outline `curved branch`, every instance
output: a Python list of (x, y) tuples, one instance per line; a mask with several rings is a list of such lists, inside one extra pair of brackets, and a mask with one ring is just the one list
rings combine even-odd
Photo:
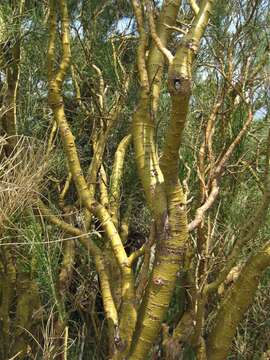
[(270, 242), (268, 242), (258, 253), (250, 258), (242, 270), (236, 282), (227, 292), (223, 301), (222, 302), (215, 320), (214, 326), (209, 336), (207, 349), (208, 355), (207, 359), (212, 360), (221, 360), (226, 359), (236, 331), (236, 329), (241, 319), (253, 301), (257, 289), (262, 276), (265, 270), (270, 264)]
[(121, 187), (121, 183), (123, 174), (124, 162), (126, 152), (128, 147), (131, 142), (132, 136), (129, 134), (123, 138), (119, 144), (115, 154), (113, 166), (112, 173), (110, 181), (110, 210), (113, 221), (117, 229), (118, 225), (118, 220), (120, 204)]
[(129, 259), (128, 257), (129, 263), (131, 266), (135, 261), (137, 259), (145, 253), (146, 246), (145, 244), (143, 245), (137, 250), (130, 254)]
[(195, 230), (202, 221), (204, 217), (205, 212), (212, 206), (216, 199), (219, 193), (219, 179), (222, 175), (224, 171), (224, 168), (231, 156), (236, 147), (240, 142), (247, 131), (253, 119), (253, 115), (250, 110), (248, 113), (247, 119), (242, 128), (225, 153), (219, 161), (215, 167), (212, 174), (210, 175), (212, 179), (211, 184), (212, 186), (210, 194), (202, 206), (197, 209), (196, 212), (195, 219), (189, 223), (188, 227), (189, 231)]
[(50, 19), (50, 30), (49, 50), (48, 54), (49, 58), (48, 68), (49, 78), (49, 104), (53, 112), (55, 121), (57, 122), (60, 132), (71, 173), (80, 198), (86, 209), (98, 217), (109, 239), (116, 258), (121, 269), (125, 269), (127, 260), (127, 255), (123, 245), (110, 216), (105, 208), (94, 200), (82, 171), (74, 138), (66, 118), (61, 91), (62, 84), (70, 63), (70, 54), (69, 33), (67, 7), (65, 0), (60, 0), (60, 8), (62, 24), (62, 37), (63, 57), (61, 61), (59, 69), (54, 76), (52, 68), (55, 55), (56, 10), (55, 1), (51, 0), (50, 5), (51, 14)]
[(174, 58), (172, 54), (163, 44), (157, 33), (154, 19), (153, 15), (153, 11), (151, 2), (148, 0), (147, 3), (148, 21), (152, 39), (153, 39), (157, 47), (167, 60), (169, 64), (171, 64)]
[(202, 206), (197, 209), (196, 212), (195, 219), (188, 224), (188, 231), (190, 232), (197, 228), (202, 221), (204, 217), (205, 212), (210, 209), (213, 204), (215, 201), (219, 193), (219, 186), (217, 180), (213, 180), (212, 185), (211, 191), (207, 199)]

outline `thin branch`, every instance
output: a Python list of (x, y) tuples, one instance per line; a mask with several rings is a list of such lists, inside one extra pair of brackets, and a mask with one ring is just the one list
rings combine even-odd
[(163, 25), (170, 30), (181, 33), (181, 34), (186, 35), (187, 31), (184, 30), (180, 28), (175, 26), (171, 26), (166, 24)]
[(226, 261), (224, 268), (220, 272), (215, 280), (211, 283), (206, 286), (204, 290), (207, 293), (211, 292), (217, 289), (220, 284), (224, 281), (237, 260), (240, 253), (244, 245), (248, 243), (250, 240), (255, 238), (261, 226), (264, 224), (270, 204), (270, 178), (269, 174), (270, 168), (270, 129), (269, 129), (267, 141), (266, 160), (265, 170), (264, 177), (264, 191), (262, 199), (260, 204), (255, 212), (254, 216), (251, 216), (243, 226), (238, 238), (235, 243), (233, 248)]

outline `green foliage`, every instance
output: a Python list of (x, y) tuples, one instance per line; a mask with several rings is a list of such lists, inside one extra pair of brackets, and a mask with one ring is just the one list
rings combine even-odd
[(61, 239), (61, 235), (57, 229), (52, 227), (46, 227), (46, 232), (42, 227), (42, 222), (41, 224), (30, 210), (25, 217), (20, 220), (20, 236), (24, 244), (24, 248), (22, 251), (22, 255), (19, 259), (22, 263), (25, 269), (32, 274), (33, 279), (37, 281), (39, 287), (42, 300), (45, 303), (51, 302), (51, 306), (55, 304), (56, 299), (55, 288), (57, 281), (57, 275), (59, 271), (59, 263), (61, 255), (61, 248), (59, 240)]

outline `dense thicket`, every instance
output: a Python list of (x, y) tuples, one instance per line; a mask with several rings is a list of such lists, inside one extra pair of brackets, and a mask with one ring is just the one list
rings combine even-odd
[(270, 190), (269, 69), (269, 0), (197, 1), (167, 0), (163, 1), (67, 0), (2, 0), (0, 6), (0, 332), (0, 359), (268, 359), (270, 348), (269, 308), (270, 224), (269, 216)]

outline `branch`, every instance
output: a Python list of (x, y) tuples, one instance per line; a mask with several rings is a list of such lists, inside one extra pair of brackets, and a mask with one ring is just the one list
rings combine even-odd
[[(151, 109), (154, 119), (158, 109), (160, 89), (162, 82), (163, 71), (164, 63), (164, 57), (154, 41), (153, 41), (150, 48), (147, 60), (147, 69), (149, 78), (151, 93)], [(176, 21), (181, 1), (179, 0), (174, 0), (172, 1), (164, 1), (162, 9), (160, 14), (158, 23), (156, 31), (157, 35), (160, 40), (163, 47), (166, 48), (168, 41), (173, 30), (170, 28), (176, 25)]]
[(127, 256), (119, 235), (115, 228), (111, 218), (106, 209), (95, 201), (88, 188), (88, 185), (82, 171), (73, 135), (71, 131), (65, 115), (63, 100), (61, 93), (61, 87), (69, 65), (70, 59), (70, 49), (68, 29), (68, 19), (66, 2), (62, 0), (60, 2), (61, 18), (63, 22), (62, 27), (62, 37), (63, 55), (58, 72), (54, 75), (51, 68), (54, 60), (55, 52), (54, 41), (55, 43), (56, 21), (56, 16), (55, 1), (51, 0), (50, 5), (51, 14), (50, 23), (49, 62), (48, 66), (49, 80), (49, 103), (54, 115), (54, 118), (58, 125), (63, 143), (69, 166), (73, 179), (81, 201), (87, 210), (97, 216), (101, 222), (107, 236), (110, 241), (113, 251), (119, 266), (122, 270), (126, 268)]
[(202, 221), (204, 217), (205, 212), (211, 208), (217, 197), (220, 189), (218, 184), (217, 180), (213, 180), (210, 194), (207, 199), (202, 206), (197, 209), (196, 212), (195, 219), (188, 224), (188, 231), (190, 232), (197, 228)]
[[(193, 56), (197, 53), (199, 46), (200, 41), (204, 33), (209, 21), (210, 15), (214, 6), (217, 2), (217, 0), (203, 0), (200, 7), (198, 13), (197, 11), (196, 16), (194, 21), (186, 36), (184, 37), (183, 41), (189, 48), (192, 52)], [(197, 3), (193, 0), (189, 2), (193, 4), (193, 5)], [(181, 49), (181, 48), (184, 45), (180, 45), (180, 48)], [(181, 51), (179, 49), (180, 53), (179, 55), (181, 55)], [(194, 6), (194, 10), (195, 8), (199, 8)], [(179, 51), (177, 50), (176, 55), (177, 57), (177, 52)]]
[(67, 223), (55, 215), (53, 215), (49, 209), (42, 203), (44, 202), (39, 201), (38, 206), (41, 213), (45, 218), (53, 224), (61, 228), (65, 232), (77, 237), (84, 247), (89, 251), (92, 256), (95, 263), (98, 274), (100, 279), (101, 289), (105, 312), (107, 320), (112, 320), (116, 327), (118, 324), (118, 316), (117, 312), (112, 295), (110, 287), (109, 278), (104, 263), (103, 256), (101, 251), (94, 243), (89, 237), (90, 236), (79, 229)]
[(123, 173), (125, 155), (132, 138), (133, 137), (129, 134), (122, 139), (118, 146), (117, 150), (115, 154), (113, 166), (112, 173), (110, 181), (110, 209), (112, 218), (114, 223), (117, 228), (118, 226), (118, 216), (120, 206), (121, 184)]
[(200, 9), (196, 2), (196, 0), (188, 0), (189, 3), (191, 7), (195, 14), (196, 15), (198, 14)]
[(248, 113), (247, 119), (242, 128), (239, 132), (238, 134), (225, 153), (219, 161), (215, 168), (214, 172), (213, 173), (212, 178), (216, 178), (220, 177), (223, 172), (225, 164), (227, 163), (232, 154), (236, 147), (240, 142), (244, 135), (247, 131), (253, 119), (253, 114), (250, 109)]
[(147, 3), (148, 20), (150, 29), (151, 35), (158, 49), (160, 50), (167, 60), (169, 64), (171, 64), (174, 58), (172, 54), (163, 44), (157, 33), (154, 19), (153, 14), (152, 4), (150, 0), (148, 0)]
[(128, 257), (130, 265), (132, 265), (135, 261), (137, 259), (145, 253), (146, 246), (145, 244), (143, 245), (137, 250), (130, 254), (129, 259)]
[(72, 179), (72, 175), (70, 171), (69, 171), (63, 188), (59, 195), (59, 205), (62, 209), (64, 206), (64, 201), (66, 194), (68, 191), (69, 190)]
[(141, 85), (144, 90), (147, 91), (149, 90), (149, 81), (146, 67), (146, 63), (145, 56), (147, 44), (147, 36), (144, 28), (143, 21), (143, 14), (141, 2), (137, 0), (132, 0), (132, 3), (133, 9), (136, 19), (139, 35), (139, 43), (137, 51), (137, 62), (140, 78)]
[(104, 109), (104, 100), (105, 88), (104, 81), (103, 77), (102, 72), (99, 67), (94, 64), (92, 64), (92, 66), (95, 70), (97, 73), (99, 80), (99, 95), (98, 93), (99, 103), (101, 111)]
[(187, 33), (188, 32), (180, 28), (175, 26), (171, 26), (166, 24), (164, 24), (166, 28), (168, 28), (170, 30), (181, 33), (181, 34), (186, 35)]
[(63, 86), (62, 85), (67, 72), (70, 65), (71, 55), (70, 47), (69, 32), (69, 22), (68, 11), (66, 1), (62, 0), (60, 0), (61, 25), (61, 30), (62, 34), (61, 38), (62, 42), (62, 58), (59, 66), (59, 70), (56, 72), (55, 79), (56, 82), (58, 86), (59, 87)]
[(107, 175), (105, 169), (103, 165), (101, 165), (100, 170), (99, 182), (100, 196), (100, 201), (102, 205), (106, 208), (110, 207), (109, 206), (109, 197), (108, 192)]
[[(147, 203), (150, 209), (159, 212), (163, 212), (166, 205), (166, 201), (163, 186), (164, 180), (158, 162), (157, 151), (155, 141), (155, 131), (156, 127), (155, 120), (155, 116), (157, 112), (164, 65), (165, 58), (154, 42), (152, 42), (147, 59), (147, 71), (150, 85), (151, 97), (143, 86), (140, 96), (139, 103), (133, 118), (132, 129), (132, 133), (137, 167), (140, 179), (143, 185)], [(165, 21), (170, 25), (174, 25), (175, 23), (181, 0), (165, 1), (161, 11), (157, 34), (165, 48), (171, 32), (164, 26)], [(158, 204), (158, 207), (153, 205), (154, 203)], [(160, 199), (157, 201), (157, 196)]]
[(231, 156), (235, 148), (240, 142), (247, 130), (253, 119), (253, 115), (251, 111), (249, 111), (247, 119), (242, 128), (236, 137), (218, 163), (210, 176), (211, 184), (211, 190), (210, 194), (204, 204), (199, 208), (196, 211), (195, 219), (189, 223), (188, 227), (189, 231), (191, 231), (198, 227), (198, 226), (202, 221), (204, 217), (204, 213), (212, 206), (218, 195), (219, 191), (219, 179), (222, 175), (226, 164)]
[(212, 360), (224, 360), (226, 359), (236, 331), (236, 329), (244, 314), (252, 303), (261, 278), (265, 270), (270, 264), (270, 242), (268, 242), (258, 253), (250, 257), (240, 274), (234, 285), (228, 290), (226, 295), (219, 308), (217, 315), (215, 319), (214, 326), (209, 336), (208, 345), (208, 355), (207, 359)]
[[(166, 194), (167, 204), (162, 204), (162, 199), (155, 198), (152, 208), (155, 215), (155, 222), (158, 239), (154, 265), (143, 300), (139, 315), (142, 319), (142, 323), (147, 325), (139, 328), (135, 338), (129, 360), (138, 359), (137, 353), (141, 359), (146, 358), (154, 341), (160, 330), (162, 320), (165, 316), (172, 295), (175, 287), (175, 283), (188, 235), (185, 198), (179, 180), (179, 149), (181, 142), (181, 136), (186, 120), (191, 87), (191, 67), (195, 52), (192, 43), (194, 36), (195, 42), (199, 40), (207, 24), (211, 7), (207, 7), (205, 13), (201, 15), (199, 19), (195, 20), (196, 26), (190, 34), (191, 38), (185, 38), (188, 42), (179, 47), (169, 70), (169, 89), (171, 94), (172, 104), (171, 118), (165, 141), (163, 155), (160, 161), (160, 167), (164, 176), (164, 183), (160, 188), (152, 186), (145, 190)], [(146, 156), (144, 164), (139, 164), (144, 170), (150, 162), (150, 157)], [(137, 157), (145, 152), (146, 147), (141, 146), (142, 152), (136, 151)], [(146, 132), (138, 131), (134, 136), (134, 140)], [(151, 177), (158, 176), (157, 170)], [(142, 181), (145, 176), (142, 171)]]
[(248, 243), (251, 239), (255, 238), (260, 228), (263, 224), (265, 222), (270, 203), (270, 177), (269, 173), (270, 169), (270, 128), (269, 130), (267, 141), (266, 160), (265, 170), (264, 177), (264, 191), (261, 203), (256, 210), (254, 215), (249, 218), (247, 222), (243, 227), (237, 240), (226, 262), (225, 266), (219, 274), (216, 280), (209, 284), (204, 289), (205, 293), (209, 293), (216, 290), (220, 284), (224, 281), (237, 260), (243, 246), (243, 245)]

